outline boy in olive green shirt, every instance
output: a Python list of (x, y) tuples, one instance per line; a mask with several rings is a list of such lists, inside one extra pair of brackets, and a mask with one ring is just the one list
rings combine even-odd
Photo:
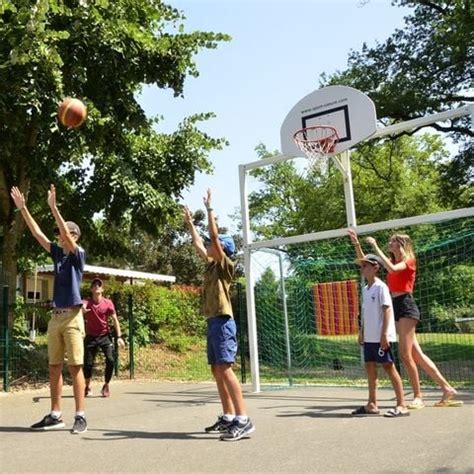
[(216, 382), (223, 410), (223, 415), (218, 417), (216, 422), (204, 430), (210, 433), (222, 433), (220, 439), (226, 441), (236, 441), (251, 434), (255, 429), (252, 423), (246, 414), (245, 405), (240, 384), (233, 370), (232, 365), (235, 361), (237, 349), (236, 328), (230, 298), (230, 290), (234, 272), (234, 265), (230, 257), (235, 251), (235, 245), (231, 237), (219, 235), (211, 202), (211, 190), (203, 200), (207, 211), (209, 236), (206, 246), (194, 226), (192, 214), (188, 208), (184, 208), (184, 219), (191, 233), (194, 246), (199, 256), (206, 260), (208, 265), (204, 275), (204, 302), (203, 311), (208, 323), (207, 336), (207, 348), (208, 362)]

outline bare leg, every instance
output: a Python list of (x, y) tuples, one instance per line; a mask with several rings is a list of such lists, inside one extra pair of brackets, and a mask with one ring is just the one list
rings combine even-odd
[(422, 397), (418, 371), (417, 366), (413, 358), (413, 347), (415, 339), (416, 339), (415, 332), (417, 321), (411, 318), (405, 318), (403, 317), (396, 323), (399, 336), (399, 350), (401, 359), (409, 377), (414, 396), (414, 403), (422, 403)]
[(377, 403), (377, 368), (375, 362), (366, 362), (365, 365), (368, 378), (369, 396), (367, 407), (367, 411), (374, 411), (378, 410)]
[(232, 402), (232, 406), (235, 410), (235, 415), (240, 416), (246, 416), (246, 410), (241, 388), (240, 383), (233, 370), (231, 364), (220, 364), (215, 366), (216, 370), (223, 382), (226, 388), (226, 390)]
[(50, 384), (51, 406), (51, 410), (61, 412), (61, 401), (63, 381), (62, 372), (62, 364), (58, 364), (56, 365), (49, 365), (49, 378)]
[(85, 407), (85, 381), (81, 365), (69, 365), (69, 371), (72, 378), (73, 386), (73, 390), (75, 402), (76, 411), (84, 411)]
[(392, 363), (383, 364), (384, 369), (390, 379), (396, 395), (397, 403), (397, 408), (401, 411), (406, 411), (406, 405), (404, 397), (403, 384), (400, 375), (396, 369), (395, 365)]
[(432, 360), (423, 352), (420, 346), (415, 334), (413, 347), (412, 352), (413, 358), (418, 366), (419, 365), (432, 380), (439, 385), (443, 392), (442, 400), (449, 400), (454, 397), (457, 393), (455, 389), (448, 383)]
[(217, 386), (223, 410), (223, 414), (231, 414), (235, 415), (235, 409), (230, 395), (221, 372), (218, 365), (212, 365), (211, 368), (214, 377), (216, 381)]

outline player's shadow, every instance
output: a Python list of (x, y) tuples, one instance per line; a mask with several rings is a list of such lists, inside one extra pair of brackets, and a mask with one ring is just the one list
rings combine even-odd
[(217, 441), (216, 435), (211, 435), (201, 432), (163, 432), (120, 430), (110, 430), (106, 431), (102, 430), (91, 430), (89, 429), (87, 433), (97, 432), (98, 433), (102, 433), (102, 437), (93, 438), (86, 435), (82, 435), (82, 439), (90, 441), (112, 441), (134, 439), (164, 439), (187, 440), (199, 440), (206, 441), (212, 439)]
[(5, 426), (0, 426), (0, 432), (11, 433), (20, 433), (25, 432), (32, 433), (32, 431), (31, 429), (27, 427), (15, 426), (9, 426), (11, 427)]
[[(49, 395), (47, 396), (36, 396), (32, 398), (33, 403), (38, 403), (42, 400), (50, 400), (51, 398)], [(75, 397), (72, 395), (64, 395), (60, 398), (65, 399), (71, 399)]]
[[(277, 417), (289, 418), (290, 417), (299, 417), (322, 418), (353, 418), (351, 412), (355, 409), (354, 405), (346, 406), (339, 406), (333, 407), (322, 407), (318, 406), (308, 407), (305, 408), (305, 412), (278, 414)], [(347, 410), (347, 412), (341, 413), (341, 410)]]

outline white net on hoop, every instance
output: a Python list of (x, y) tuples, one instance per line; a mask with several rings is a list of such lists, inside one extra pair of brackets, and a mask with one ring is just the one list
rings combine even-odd
[(315, 126), (302, 129), (296, 132), (293, 137), (296, 144), (299, 148), (306, 156), (309, 162), (309, 167), (313, 170), (317, 169), (323, 174), (327, 172), (328, 164), (328, 155), (334, 151), (338, 138), (337, 130), (333, 127), (329, 126)]

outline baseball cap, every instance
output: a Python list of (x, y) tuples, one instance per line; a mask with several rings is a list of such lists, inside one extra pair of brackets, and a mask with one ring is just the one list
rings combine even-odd
[(383, 265), (382, 260), (377, 255), (371, 254), (367, 254), (362, 258), (357, 260), (357, 263), (360, 264), (363, 262), (367, 262), (373, 265), (379, 265), (381, 268)]
[[(79, 227), (75, 222), (71, 221), (66, 221), (65, 223), (70, 233), (73, 234), (77, 235), (79, 237), (81, 236), (81, 232)], [(59, 230), (57, 226), (54, 229), (54, 233), (57, 234), (59, 234)]]
[(97, 284), (97, 285), (102, 286), (103, 286), (103, 282), (99, 277), (98, 279), (97, 277), (93, 279), (91, 283), (91, 288)]
[(75, 222), (71, 221), (66, 221), (66, 225), (71, 233), (75, 233), (79, 238), (81, 236), (81, 232), (79, 227)]
[[(231, 256), (235, 253), (235, 249), (236, 249), (234, 240), (231, 236), (227, 235), (219, 234), (218, 238), (226, 255), (230, 257)], [(208, 236), (204, 236), (204, 240), (209, 243), (211, 240)]]

